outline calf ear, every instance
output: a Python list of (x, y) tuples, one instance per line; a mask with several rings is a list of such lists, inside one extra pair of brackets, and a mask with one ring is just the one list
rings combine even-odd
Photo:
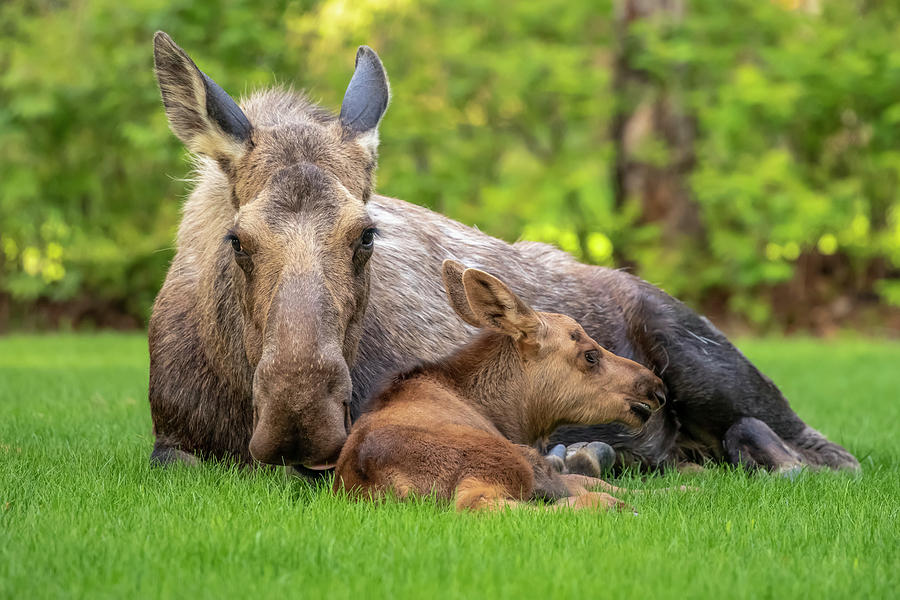
[(250, 122), (232, 98), (219, 86), (201, 71), (184, 50), (177, 46), (168, 34), (160, 31), (154, 35), (154, 60), (156, 76), (171, 129), (191, 152), (207, 156), (217, 161), (227, 173), (232, 169), (234, 162), (244, 154), (249, 144), (251, 129)]
[(340, 120), (343, 126), (357, 137), (357, 141), (361, 144), (374, 156), (378, 145), (378, 126), (388, 106), (390, 95), (388, 79), (383, 65), (375, 51), (367, 46), (359, 46), (356, 57), (355, 70), (347, 89), (341, 107)]
[(467, 299), (463, 283), (463, 274), (466, 269), (464, 265), (456, 261), (447, 259), (442, 263), (442, 276), (444, 284), (450, 304), (459, 317), (464, 321), (472, 326), (480, 328), (484, 326), (472, 310)]
[(465, 270), (462, 275), (463, 286), (470, 308), (484, 327), (509, 335), (519, 340), (536, 342), (543, 329), (543, 324), (536, 312), (521, 300), (500, 280), (486, 272), (471, 268)]

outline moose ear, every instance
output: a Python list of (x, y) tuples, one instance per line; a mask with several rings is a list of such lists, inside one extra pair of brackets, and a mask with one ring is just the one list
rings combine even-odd
[(464, 265), (456, 261), (448, 259), (443, 262), (442, 267), (442, 276), (444, 284), (450, 304), (459, 317), (468, 324), (478, 328), (485, 326), (478, 318), (472, 310), (467, 299), (463, 282), (463, 274), (466, 269)]
[(165, 32), (159, 31), (154, 35), (154, 60), (156, 76), (171, 129), (191, 152), (213, 158), (228, 172), (235, 161), (245, 153), (250, 139), (251, 125), (248, 119), (231, 97), (219, 86), (201, 71), (187, 54)]
[(347, 89), (341, 106), (340, 119), (343, 126), (357, 136), (358, 141), (374, 156), (378, 145), (378, 133), (377, 128), (387, 108), (390, 96), (388, 79), (381, 61), (375, 51), (367, 46), (359, 46), (356, 57), (355, 70)]
[(516, 339), (537, 340), (543, 328), (543, 324), (536, 312), (521, 300), (502, 281), (483, 271), (469, 268), (463, 272), (462, 279), (465, 292), (470, 308), (482, 326), (511, 336)]

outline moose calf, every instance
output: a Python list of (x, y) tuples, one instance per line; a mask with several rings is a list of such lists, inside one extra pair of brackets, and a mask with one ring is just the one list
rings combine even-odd
[(602, 349), (574, 319), (560, 314), (536, 312), (519, 299), (503, 282), (486, 273), (447, 259), (442, 266), (444, 284), (453, 309), (465, 323), (484, 330), (469, 343), (442, 360), (420, 366), (398, 376), (372, 401), (371, 408), (353, 427), (336, 465), (335, 489), (374, 499), (389, 489), (401, 497), (413, 493), (455, 500), (456, 508), (477, 510), (519, 505), (523, 501), (540, 498), (575, 507), (626, 507), (622, 502), (605, 493), (586, 491), (597, 486), (611, 492), (618, 489), (596, 478), (556, 473), (531, 445), (548, 436), (561, 424), (598, 424), (616, 421), (638, 429), (664, 403), (663, 382), (645, 367)]

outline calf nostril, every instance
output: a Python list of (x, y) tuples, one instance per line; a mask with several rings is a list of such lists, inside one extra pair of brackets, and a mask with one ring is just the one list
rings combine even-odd
[(660, 390), (655, 390), (654, 395), (659, 404), (660, 408), (661, 407), (666, 404), (666, 397), (664, 392)]

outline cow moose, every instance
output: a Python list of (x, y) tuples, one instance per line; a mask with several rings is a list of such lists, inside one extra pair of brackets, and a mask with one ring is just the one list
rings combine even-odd
[(644, 366), (606, 351), (590, 338), (576, 321), (565, 315), (534, 311), (498, 278), (448, 259), (443, 264), (443, 280), (451, 306), (462, 320), (482, 332), (455, 352), (432, 363), (421, 364), (401, 374), (373, 398), (368, 411), (354, 425), (337, 461), (334, 487), (365, 499), (377, 499), (389, 491), (400, 496), (433, 494), (437, 499), (454, 500), (457, 509), (491, 510), (539, 498), (577, 507), (625, 508), (621, 501), (603, 492), (587, 492), (587, 485), (603, 486), (605, 482), (580, 475), (557, 473), (532, 446), (564, 423), (589, 425), (616, 422), (639, 429), (665, 401), (663, 382)]
[(388, 79), (379, 57), (369, 47), (360, 48), (338, 117), (289, 90), (277, 88), (255, 92), (237, 104), (162, 31), (154, 37), (155, 70), (170, 128), (196, 158), (195, 182), (177, 234), (177, 252), (154, 306), (149, 326), (150, 371), (149, 399), (156, 441), (150, 459), (156, 463), (189, 462), (208, 457), (316, 468), (333, 464), (371, 394), (384, 379), (415, 362), (436, 360), (466, 342), (475, 330), (447, 311), (440, 279), (442, 261), (451, 258), (499, 276), (536, 310), (565, 314), (579, 321), (588, 335), (615, 354), (647, 366), (665, 382), (668, 403), (637, 433), (619, 424), (559, 428), (548, 441), (603, 440), (617, 451), (617, 465), (654, 469), (684, 462), (725, 461), (773, 469), (798, 465), (858, 469), (854, 456), (800, 420), (773, 382), (764, 376), (707, 320), (657, 288), (628, 273), (579, 263), (553, 246), (530, 242), (506, 243), (414, 204), (374, 194), (379, 124), (389, 102)]

